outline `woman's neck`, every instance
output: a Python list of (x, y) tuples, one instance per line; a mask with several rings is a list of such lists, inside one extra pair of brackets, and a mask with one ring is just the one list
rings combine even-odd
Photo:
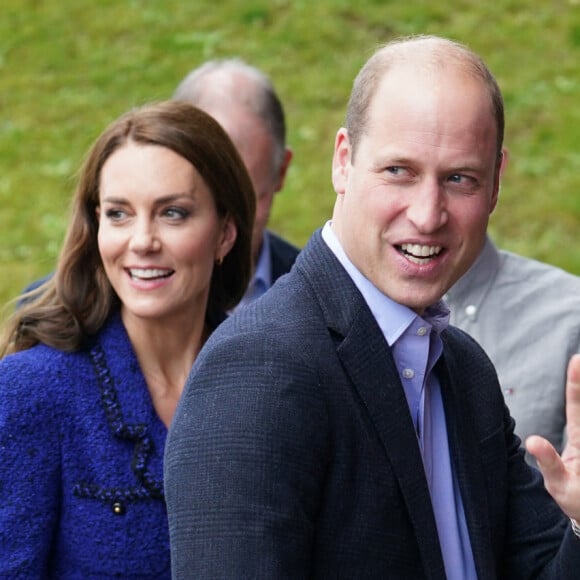
[(204, 319), (189, 320), (183, 317), (170, 323), (155, 321), (128, 316), (124, 316), (123, 321), (149, 390), (155, 410), (166, 426), (170, 424), (191, 367), (209, 333)]

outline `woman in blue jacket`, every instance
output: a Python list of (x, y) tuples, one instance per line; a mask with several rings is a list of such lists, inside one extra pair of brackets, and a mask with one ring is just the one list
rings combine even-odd
[(0, 577), (51, 578), (170, 578), (170, 552), (162, 479), (162, 461), (167, 430), (192, 363), (209, 334), (243, 295), (251, 274), (250, 250), (255, 198), (250, 179), (232, 143), (215, 120), (186, 103), (165, 102), (134, 109), (110, 125), (96, 141), (85, 162), (74, 198), (70, 222), (54, 276), (29, 295), (7, 323), (0, 347)]

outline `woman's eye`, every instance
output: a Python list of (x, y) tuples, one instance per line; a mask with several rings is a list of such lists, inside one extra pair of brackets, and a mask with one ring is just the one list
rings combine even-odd
[(171, 219), (183, 219), (190, 215), (188, 211), (182, 208), (170, 207), (165, 210), (164, 213), (165, 216)]
[(125, 213), (123, 210), (112, 208), (106, 210), (105, 214), (107, 218), (114, 221), (122, 219), (125, 215)]

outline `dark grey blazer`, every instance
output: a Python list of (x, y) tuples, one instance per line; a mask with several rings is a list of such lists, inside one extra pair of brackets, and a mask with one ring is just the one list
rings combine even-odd
[(268, 230), (265, 234), (269, 237), (270, 247), (271, 268), (272, 278), (272, 283), (285, 273), (289, 272), (299, 253), (299, 249), (274, 233)]
[[(317, 231), (292, 268), (264, 297), (224, 322), (211, 337), (194, 365), (168, 435), (165, 458), (165, 478), (174, 578), (248, 578), (443, 579), (445, 575), (434, 517), (417, 440), (400, 380), (389, 347), (361, 295)], [(576, 578), (580, 567), (580, 542), (568, 529), (567, 520), (545, 492), (538, 472), (526, 466), (492, 366), (480, 347), (463, 332), (452, 327), (443, 333), (444, 353), (436, 368), (442, 387), (452, 456), (462, 495), (479, 579)]]

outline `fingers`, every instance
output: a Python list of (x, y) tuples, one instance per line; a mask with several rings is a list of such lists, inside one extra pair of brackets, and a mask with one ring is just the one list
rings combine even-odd
[(570, 360), (567, 371), (566, 396), (566, 411), (568, 440), (561, 457), (547, 440), (538, 436), (532, 436), (527, 439), (525, 445), (528, 452), (536, 458), (538, 466), (544, 477), (544, 483), (547, 490), (561, 507), (563, 511), (572, 517), (580, 513), (580, 355), (576, 354)]
[(544, 478), (544, 484), (546, 489), (559, 504), (563, 500), (566, 492), (568, 478), (565, 465), (554, 447), (544, 438), (537, 436), (530, 436), (526, 441), (525, 445), (528, 452), (536, 458), (538, 467)]
[(529, 437), (528, 437), (525, 443), (526, 450), (535, 457), (542, 472), (545, 470), (552, 470), (560, 468), (561, 460), (559, 455), (551, 443), (542, 437), (534, 435)]
[(580, 444), (580, 354), (576, 354), (572, 356), (568, 365), (566, 392), (566, 412), (567, 422), (568, 440), (574, 440)]

